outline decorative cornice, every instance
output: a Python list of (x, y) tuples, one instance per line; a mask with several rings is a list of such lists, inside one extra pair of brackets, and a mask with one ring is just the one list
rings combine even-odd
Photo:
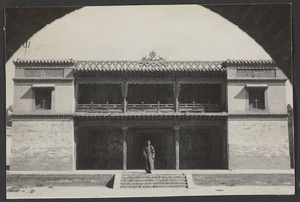
[(53, 114), (27, 114), (29, 115), (21, 114), (12, 114), (12, 120), (23, 120), (34, 119), (34, 120), (38, 119), (55, 120), (69, 120), (73, 119), (74, 114), (59, 114), (61, 115)]
[(288, 80), (286, 79), (227, 79), (227, 82), (230, 83), (255, 83), (253, 84), (257, 83), (255, 84), (262, 83), (284, 83)]
[(153, 50), (149, 55), (144, 57), (139, 61), (76, 61), (72, 59), (66, 60), (25, 60), (17, 59), (14, 63), (16, 68), (35, 69), (54, 68), (74, 68), (79, 71), (122, 71), (120, 72), (127, 71), (133, 72), (136, 71), (180, 71), (226, 71), (226, 68), (249, 69), (278, 69), (277, 64), (272, 60), (238, 60), (216, 61), (167, 61), (163, 58), (159, 56), (158, 57)]
[(101, 114), (79, 113), (75, 113), (74, 118), (76, 120), (98, 120), (107, 121), (111, 120), (122, 121), (194, 121), (215, 120), (226, 120), (227, 118), (227, 113), (189, 113), (191, 114), (169, 113), (162, 114), (154, 113), (144, 113), (146, 114), (138, 113), (110, 114), (105, 113)]
[(140, 71), (151, 72), (162, 72), (183, 71), (190, 71), (194, 72), (201, 71), (205, 72), (212, 71), (227, 71), (222, 66), (220, 61), (172, 61), (156, 60), (152, 61), (144, 59), (140, 61), (77, 61), (75, 69), (78, 71), (102, 71), (106, 72), (110, 71), (121, 72), (136, 72)]
[(112, 71), (108, 70), (108, 71), (99, 70), (99, 71), (84, 70), (82, 71), (75, 71), (75, 77), (99, 77), (103, 78), (112, 77), (116, 78), (121, 77), (136, 77), (145, 78), (149, 77), (154, 78), (178, 77), (191, 77), (195, 78), (202, 77), (225, 77), (226, 75), (226, 71), (186, 71), (184, 70), (180, 71), (174, 70), (170, 70), (162, 71), (164, 70), (154, 71), (141, 70), (133, 71), (126, 71), (128, 70), (120, 71)]
[(63, 68), (74, 67), (75, 63), (76, 62), (72, 59), (68, 60), (26, 60), (16, 59), (18, 60), (14, 61), (13, 62), (16, 68), (32, 69), (39, 68), (49, 68), (53, 69), (58, 68)]
[(228, 119), (286, 119), (288, 118), (288, 114), (228, 114)]
[(218, 77), (208, 78), (204, 77), (200, 79), (198, 78), (194, 78), (194, 79), (190, 77), (188, 78), (182, 78), (175, 80), (177, 79), (171, 78), (163, 78), (165, 79), (159, 78), (148, 78), (142, 77), (144, 78), (136, 77), (130, 77), (125, 79), (121, 77), (109, 78), (110, 77), (105, 78), (97, 79), (89, 77), (78, 77), (80, 78), (75, 78), (75, 83), (80, 84), (120, 84), (124, 82), (128, 83), (129, 84), (175, 84), (173, 83), (178, 82), (181, 84), (221, 84), (226, 82), (225, 78), (223, 77)]
[(74, 79), (72, 78), (51, 79), (43, 78), (45, 79), (28, 79), (14, 78), (13, 80), (15, 84), (18, 83), (73, 83)]
[(274, 60), (270, 60), (227, 60), (222, 63), (223, 66), (227, 68), (242, 69), (278, 69), (278, 67)]

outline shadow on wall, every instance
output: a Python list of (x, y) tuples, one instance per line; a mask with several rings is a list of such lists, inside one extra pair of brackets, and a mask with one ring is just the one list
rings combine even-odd
[(246, 99), (246, 92), (245, 87), (233, 98), (238, 99)]
[(112, 189), (113, 188), (115, 176), (113, 176), (109, 182), (105, 185), (107, 188), (111, 188)]
[(21, 95), (21, 99), (33, 99), (33, 90), (30, 88), (22, 97)]

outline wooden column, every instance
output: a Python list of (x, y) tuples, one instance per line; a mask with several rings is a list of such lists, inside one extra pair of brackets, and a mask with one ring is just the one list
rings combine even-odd
[(221, 86), (221, 101), (222, 111), (227, 111), (227, 100), (226, 102), (227, 98), (227, 92), (226, 83), (222, 82), (224, 83), (220, 84)]
[(127, 170), (127, 133), (128, 127), (122, 127), (123, 139), (123, 170)]
[(178, 101), (179, 95), (180, 85), (177, 79), (174, 84), (174, 90), (175, 104), (175, 112), (179, 112), (179, 99)]
[(176, 170), (179, 170), (179, 140), (180, 134), (179, 132), (180, 128), (179, 126), (175, 126), (174, 128), (175, 132), (175, 150), (176, 166)]
[(77, 160), (77, 144), (78, 140), (77, 142), (78, 133), (77, 135), (78, 131), (78, 127), (74, 127), (74, 134), (73, 132), (74, 136), (74, 141), (73, 145), (74, 143), (73, 152), (73, 170), (76, 170)]
[(127, 99), (126, 101), (128, 90), (128, 83), (125, 81), (123, 81), (122, 84), (122, 90), (123, 104), (123, 112), (126, 113), (127, 109)]
[(74, 103), (75, 106), (73, 107), (76, 109), (74, 109), (76, 113), (76, 111), (79, 97), (78, 99), (78, 92), (79, 84), (76, 82), (75, 86), (74, 97), (75, 102)]

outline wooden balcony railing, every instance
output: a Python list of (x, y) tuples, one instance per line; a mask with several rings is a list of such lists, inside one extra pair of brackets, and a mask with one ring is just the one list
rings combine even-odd
[(221, 104), (204, 104), (198, 103), (192, 102), (194, 103), (179, 103), (179, 112), (219, 112), (223, 111), (223, 108)]
[(175, 111), (175, 107), (174, 104), (160, 104), (159, 102), (156, 104), (144, 104), (143, 102), (140, 104), (127, 104), (127, 111), (132, 112), (138, 111), (153, 112), (173, 112)]
[[(126, 108), (126, 112), (175, 112), (175, 104), (162, 104), (158, 102), (157, 104), (144, 104), (143, 102), (140, 104), (135, 104), (127, 103)], [(124, 108), (123, 104), (108, 104), (110, 103), (102, 104), (96, 104), (92, 103), (90, 104), (77, 104), (76, 111), (79, 112), (100, 112), (120, 113), (124, 112)], [(198, 103), (192, 102), (194, 103), (179, 103), (179, 109), (178, 111), (183, 113), (186, 112), (222, 112), (223, 108), (221, 104), (204, 104)]]
[(123, 104), (108, 104), (110, 103), (102, 104), (96, 104), (93, 103), (89, 104), (77, 104), (77, 106), (76, 111), (79, 112), (122, 112), (122, 110)]

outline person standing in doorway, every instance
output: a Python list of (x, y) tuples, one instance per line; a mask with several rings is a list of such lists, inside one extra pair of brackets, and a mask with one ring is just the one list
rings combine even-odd
[(147, 141), (146, 145), (143, 151), (144, 159), (145, 157), (145, 169), (147, 173), (151, 173), (152, 170), (154, 170), (154, 166), (155, 152), (154, 147), (152, 146), (150, 141)]

